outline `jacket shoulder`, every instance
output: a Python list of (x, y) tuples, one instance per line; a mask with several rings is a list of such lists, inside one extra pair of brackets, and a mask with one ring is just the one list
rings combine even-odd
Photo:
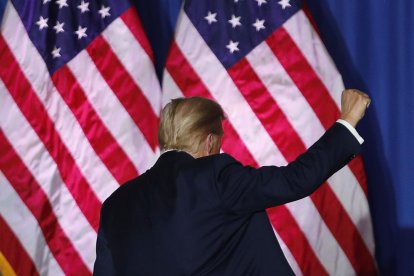
[(145, 183), (146, 173), (143, 174), (128, 181), (121, 186), (116, 189), (103, 203), (101, 211), (102, 213), (106, 213), (110, 209), (116, 209), (121, 206), (119, 205), (125, 205), (128, 201), (134, 194), (136, 189), (138, 189), (144, 181)]
[(206, 163), (217, 168), (225, 167), (231, 164), (240, 164), (240, 162), (230, 155), (225, 153), (219, 153), (221, 154), (217, 154), (209, 156), (196, 159), (196, 162), (203, 165), (206, 165)]

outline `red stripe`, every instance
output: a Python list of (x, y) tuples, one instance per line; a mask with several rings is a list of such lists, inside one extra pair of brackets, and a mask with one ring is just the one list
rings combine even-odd
[(100, 72), (110, 87), (131, 117), (140, 129), (151, 148), (155, 151), (158, 143), (157, 136), (157, 131), (159, 119), (151, 107), (149, 102), (140, 89), (135, 83), (130, 75), (123, 66), (121, 62), (113, 51), (108, 43), (104, 40), (102, 36), (97, 36), (87, 48), (89, 54)]
[(291, 252), (302, 271), (303, 275), (328, 275), (328, 273), (322, 265), (299, 226), (290, 212), (284, 205), (266, 209), (271, 223)]
[(17, 154), (1, 130), (0, 131), (0, 168), (21, 199), (29, 209), (38, 222), (47, 243), (56, 260), (59, 264), (64, 272), (69, 275), (90, 275), (91, 273), (82, 260), (61, 227), (54, 213), (51, 205), (42, 189), (23, 162)]
[(351, 263), (357, 275), (376, 275), (376, 270), (375, 263), (373, 257), (369, 251), (359, 232), (355, 226), (347, 213), (340, 210), (336, 210), (336, 206), (340, 204), (338, 199), (331, 189), (328, 185), (322, 185), (316, 192), (311, 195), (311, 197), (321, 216), (327, 224), (330, 230), (334, 235), (338, 243), (339, 244)]
[[(173, 43), (169, 57), (167, 61), (167, 69), (174, 80), (185, 96), (193, 96), (197, 95), (212, 99), (213, 97), (205, 85), (191, 66), (175, 43)], [(303, 251), (302, 244), (289, 247), (295, 258), (298, 258), (305, 252), (311, 267), (316, 271), (325, 271), (307, 242), (306, 238), (298, 226), (285, 206), (279, 206), (280, 211), (274, 211), (273, 220), (278, 220), (278, 216), (280, 213), (282, 223), (274, 225), (276, 231), (283, 230), (281, 227), (287, 227), (288, 224), (290, 231), (284, 231), (281, 237), (287, 244), (292, 245), (293, 241), (302, 241), (308, 244), (309, 246), (303, 245), (307, 251)], [(232, 155), (237, 159), (240, 160), (248, 156), (249, 160), (254, 160), (242, 141), (239, 136), (228, 136), (228, 129), (225, 129), (225, 138), (227, 135), (227, 142), (229, 148), (225, 148), (223, 142), (223, 149)], [(243, 150), (239, 150), (236, 146), (241, 145)], [(254, 161), (254, 167), (258, 167), (258, 164)], [(300, 269), (306, 269), (306, 264), (305, 266)], [(326, 272), (319, 275), (326, 275)], [(235, 135), (236, 133), (233, 128), (231, 128), (234, 132)], [(227, 125), (231, 126), (229, 121)]]
[(348, 163), (348, 165), (360, 184), (366, 196), (367, 198), (368, 196), (368, 189), (367, 180), (366, 176), (365, 171), (363, 160), (361, 155), (358, 155), (358, 156)]
[(269, 46), (295, 84), (304, 96), (318, 117), (325, 129), (328, 129), (335, 121), (339, 116), (339, 111), (335, 103), (328, 90), (314, 71), (290, 36), (282, 26), (267, 38), (266, 41)]
[(99, 212), (101, 207), (101, 203), (96, 196), (78, 168), (72, 156), (54, 127), (54, 123), (49, 117), (45, 108), (33, 90), (29, 82), (20, 68), (8, 46), (5, 42), (3, 36), (0, 35), (0, 77), (3, 81), (9, 92), (25, 117), (37, 134), (47, 149), (50, 155), (54, 160), (65, 183), (79, 207), (93, 228), (97, 231), (99, 224)]
[(318, 35), (320, 37), (321, 37), (319, 28), (318, 27), (315, 20), (314, 19), (312, 15), (312, 13), (310, 9), (308, 4), (305, 2), (303, 5), (302, 9), (312, 26), (315, 31)]
[(228, 119), (223, 121), (223, 126), (224, 134), (222, 142), (222, 147), (223, 151), (233, 156), (237, 156), (237, 158), (243, 165), (247, 166), (258, 167), (258, 164), (249, 151)]
[[(215, 100), (205, 85), (188, 62), (174, 41), (170, 50), (169, 57), (167, 60), (166, 68), (180, 89), (186, 97), (199, 96)], [(254, 159), (229, 121), (230, 120), (225, 120), (223, 123), (224, 134), (222, 146), (224, 151), (234, 156), (238, 155), (241, 162), (246, 165), (257, 167), (257, 163)]]
[(4, 256), (17, 275), (40, 275), (36, 268), (32, 260), (18, 239), (8, 225), (0, 214), (0, 251)]
[(135, 8), (131, 7), (133, 8), (130, 8), (126, 11), (120, 16), (131, 32), (152, 61), (154, 63), (154, 59), (152, 50), (149, 41), (148, 41), (140, 19)]
[[(310, 105), (326, 130), (327, 129), (339, 118), (340, 111), (329, 92), (321, 80), (317, 75), (300, 50), (286, 30), (282, 27), (275, 31), (266, 41), (269, 46), (295, 84), (299, 89)], [(358, 180), (361, 180), (360, 184), (365, 192), (367, 189), (365, 173), (363, 169), (362, 159), (358, 158), (349, 167)]]
[(305, 147), (301, 141), (298, 135), (282, 111), (277, 103), (270, 94), (251, 66), (245, 58), (243, 58), (229, 69), (227, 69), (230, 76), (264, 127), (284, 156), (287, 161), (290, 162), (294, 161), (298, 155), (306, 151)]
[[(287, 119), (278, 105), (246, 59), (242, 59), (228, 70), (229, 74), (232, 78), (239, 90), (253, 110), (279, 149), (282, 154), (288, 162), (295, 160), (299, 155), (306, 151), (306, 147), (297, 133)], [(322, 187), (312, 194), (311, 198), (326, 224), (350, 260), (357, 272), (360, 267), (360, 263), (369, 264), (373, 264), (373, 259), (354, 224), (350, 219), (348, 214), (332, 190), (330, 186), (326, 185), (322, 185)], [(338, 217), (344, 218), (341, 221), (341, 227), (338, 227)], [(323, 204), (328, 201), (330, 204)]]
[(83, 90), (78, 83), (75, 77), (68, 67), (65, 65), (52, 75), (52, 79), (58, 91), (77, 119), (85, 134), (97, 154), (118, 182), (122, 184), (138, 175), (138, 172), (122, 148), (118, 144), (116, 140), (107, 129), (88, 100)]

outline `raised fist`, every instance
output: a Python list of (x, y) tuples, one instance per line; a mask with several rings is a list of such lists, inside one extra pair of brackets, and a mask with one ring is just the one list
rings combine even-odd
[(341, 119), (345, 120), (350, 123), (354, 128), (360, 120), (364, 115), (366, 110), (370, 104), (371, 100), (368, 95), (356, 89), (347, 89), (342, 92), (341, 103)]

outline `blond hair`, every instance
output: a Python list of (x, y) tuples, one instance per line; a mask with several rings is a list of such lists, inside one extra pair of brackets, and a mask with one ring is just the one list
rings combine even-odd
[(166, 150), (173, 149), (186, 151), (193, 154), (199, 152), (203, 140), (210, 134), (221, 136), (223, 134), (222, 121), (224, 118), (224, 112), (219, 104), (209, 99), (198, 97), (192, 97), (190, 98), (180, 98), (174, 99), (164, 107), (161, 114), (158, 132), (158, 139), (161, 150)]

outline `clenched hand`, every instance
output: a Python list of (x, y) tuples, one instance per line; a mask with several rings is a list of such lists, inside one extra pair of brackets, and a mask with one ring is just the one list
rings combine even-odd
[(341, 103), (341, 114), (340, 118), (347, 121), (354, 127), (356, 126), (358, 122), (362, 119), (364, 115), (366, 110), (370, 104), (371, 100), (368, 95), (356, 89), (347, 89), (342, 92)]

